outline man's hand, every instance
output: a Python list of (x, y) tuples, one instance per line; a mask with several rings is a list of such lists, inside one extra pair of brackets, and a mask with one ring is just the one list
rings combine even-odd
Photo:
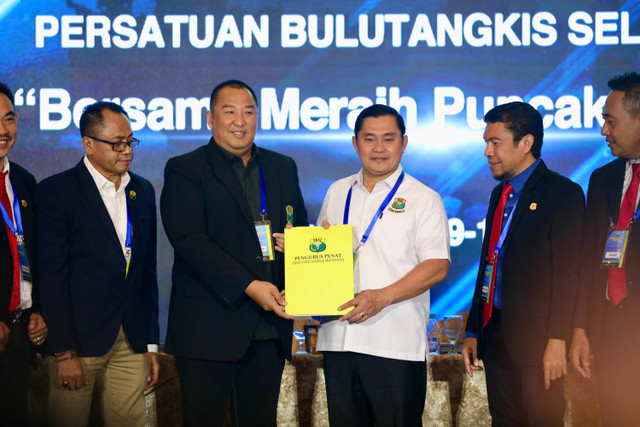
[(159, 375), (159, 367), (158, 354), (154, 352), (145, 352), (145, 357), (148, 369), (147, 384), (146, 388), (147, 390), (153, 387), (157, 383)]
[(581, 328), (574, 328), (572, 339), (569, 352), (569, 357), (577, 371), (585, 378), (590, 379), (591, 375), (590, 364), (590, 346), (586, 331)]
[(287, 304), (284, 295), (284, 291), (280, 292), (276, 286), (271, 283), (265, 281), (253, 280), (245, 290), (245, 293), (266, 311), (272, 311), (279, 316), (286, 319), (294, 319), (293, 315), (286, 314), (284, 308)]
[(75, 390), (88, 385), (81, 363), (77, 356), (76, 352), (74, 350), (56, 355), (57, 373), (57, 385), (61, 387), (66, 388), (69, 390)]
[(392, 299), (384, 289), (377, 290), (365, 290), (361, 292), (353, 299), (337, 308), (339, 312), (353, 306), (354, 309), (340, 318), (339, 321), (349, 321), (349, 323), (361, 323), (377, 314), (385, 307), (392, 303)]
[(6, 346), (8, 345), (10, 330), (10, 329), (5, 323), (0, 321), (0, 353), (2, 353), (6, 350)]
[(477, 338), (473, 338), (465, 338), (462, 349), (462, 355), (465, 366), (465, 369), (470, 378), (473, 376), (473, 371), (479, 371), (483, 369), (479, 364), (479, 360), (477, 357)]
[(48, 329), (45, 321), (40, 313), (31, 313), (29, 323), (27, 328), (30, 341), (34, 344), (38, 346), (43, 344), (47, 337), (48, 333)]
[[(284, 233), (273, 233), (273, 236), (275, 240), (275, 250), (280, 251), (278, 252), (284, 253)], [(294, 227), (291, 223), (287, 223), (285, 227), (285, 229), (290, 229)]]
[(543, 357), (543, 365), (545, 384), (545, 388), (549, 389), (551, 381), (558, 379), (567, 374), (567, 365), (566, 344), (564, 340), (550, 338), (546, 347)]

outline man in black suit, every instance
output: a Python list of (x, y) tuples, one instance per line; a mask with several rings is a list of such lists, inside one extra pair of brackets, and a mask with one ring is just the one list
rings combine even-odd
[(213, 90), (207, 119), (212, 132), (209, 144), (184, 155), (170, 159), (165, 168), (165, 182), (161, 198), (161, 213), (164, 226), (175, 253), (172, 290), (165, 351), (174, 354), (181, 382), (184, 425), (222, 425), (227, 404), (231, 399), (233, 417), (238, 425), (275, 425), (280, 381), (285, 359), (291, 356), (292, 318), (284, 312), (284, 267), (282, 254), (273, 250), (273, 242), (265, 223), (269, 221), (279, 249), (283, 249), (284, 224), (307, 225), (307, 214), (299, 186), (297, 168), (293, 159), (255, 145), (254, 140), (257, 124), (257, 101), (253, 90), (243, 82), (232, 80), (220, 84)]
[(34, 278), (38, 278), (33, 269), (34, 264), (35, 228), (34, 199), (33, 195), (36, 183), (35, 177), (19, 165), (9, 161), (7, 156), (16, 141), (18, 116), (14, 109), (14, 99), (12, 91), (4, 83), (0, 83), (0, 208), (3, 218), (0, 234), (0, 418), (10, 426), (28, 425), (27, 408), (27, 394), (30, 377), (30, 363), (34, 354), (32, 344), (41, 345), (47, 337), (47, 327), (42, 317), (38, 312), (34, 294)]
[(492, 192), (486, 220), (487, 226), (481, 254), (479, 270), (463, 348), (463, 357), (468, 375), (480, 368), (478, 358), (482, 359), (486, 370), (489, 407), (494, 426), (563, 425), (564, 405), (562, 376), (566, 373), (566, 341), (571, 337), (571, 319), (577, 284), (579, 249), (584, 201), (582, 189), (578, 185), (548, 169), (540, 158), (543, 139), (543, 126), (541, 114), (527, 103), (513, 102), (496, 107), (485, 115), (486, 128), (484, 138), (487, 144), (485, 151), (493, 176), (500, 182)]
[(158, 297), (156, 271), (156, 213), (154, 189), (148, 181), (129, 171), (134, 149), (140, 141), (133, 137), (128, 116), (119, 104), (99, 102), (85, 108), (80, 120), (80, 131), (86, 155), (74, 168), (46, 179), (37, 186), (39, 260), (41, 283), (40, 303), (50, 328), (49, 349), (55, 356), (48, 358), (50, 382), (49, 419), (51, 425), (71, 426), (87, 424), (94, 385), (98, 376), (103, 387), (101, 391), (103, 413), (106, 425), (145, 425), (144, 389), (156, 384), (158, 373), (157, 349), (158, 339)]
[[(637, 360), (640, 350), (640, 290), (636, 289), (640, 282), (640, 227), (636, 224), (640, 175), (640, 93), (640, 74), (633, 72), (614, 77), (608, 83), (610, 90), (603, 111), (604, 123), (601, 132), (616, 159), (592, 172), (589, 184), (583, 234), (580, 285), (576, 307), (574, 331), (570, 353), (573, 364), (584, 377), (591, 377), (590, 344), (594, 351), (596, 380), (603, 426), (636, 426), (640, 417), (640, 406), (637, 399), (640, 394), (640, 368)], [(624, 243), (616, 235), (627, 235), (626, 250), (621, 263), (617, 262)], [(610, 234), (618, 240), (609, 240)]]

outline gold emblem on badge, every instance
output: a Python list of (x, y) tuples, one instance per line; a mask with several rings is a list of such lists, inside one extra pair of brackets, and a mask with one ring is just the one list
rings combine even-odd
[(136, 192), (132, 190), (129, 193), (129, 195), (130, 199), (135, 200), (136, 198)]
[(537, 208), (537, 202), (536, 204), (535, 202), (530, 204), (529, 208), (531, 211), (535, 211)]
[(25, 200), (21, 200), (21, 203), (22, 207), (26, 208), (28, 205), (27, 201)]

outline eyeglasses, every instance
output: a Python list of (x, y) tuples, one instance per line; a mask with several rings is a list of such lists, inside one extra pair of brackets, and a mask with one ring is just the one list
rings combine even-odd
[(140, 141), (136, 138), (132, 138), (131, 141), (125, 142), (126, 141), (118, 142), (113, 142), (107, 141), (91, 136), (87, 136), (87, 137), (103, 143), (110, 144), (112, 147), (113, 151), (120, 152), (124, 152), (128, 146), (133, 150), (138, 147)]

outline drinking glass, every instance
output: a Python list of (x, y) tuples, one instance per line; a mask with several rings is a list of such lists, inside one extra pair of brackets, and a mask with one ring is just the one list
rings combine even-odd
[(305, 336), (304, 331), (300, 330), (294, 330), (293, 333), (294, 337), (298, 342), (299, 346), (298, 350), (293, 354), (309, 354), (304, 350)]
[(451, 343), (451, 346), (448, 354), (456, 354), (455, 345), (457, 341), (462, 335), (463, 323), (463, 319), (461, 315), (446, 315), (443, 320), (444, 325), (445, 335)]

